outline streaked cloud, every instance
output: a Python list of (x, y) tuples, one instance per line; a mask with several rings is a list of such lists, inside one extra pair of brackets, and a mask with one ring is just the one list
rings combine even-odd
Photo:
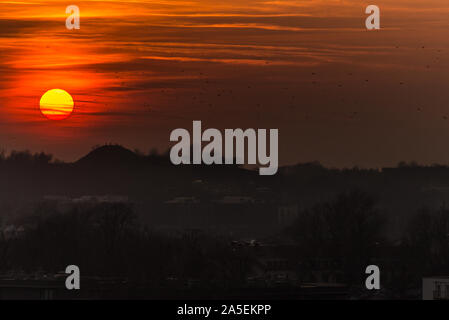
[[(449, 4), (446, 0), (410, 1), (403, 0), (393, 1), (379, 0), (376, 4), (382, 8), (382, 33), (368, 33), (364, 27), (364, 6), (359, 1), (347, 0), (218, 1), (214, 0), (170, 1), (76, 1), (81, 10), (81, 30), (72, 32), (65, 29), (65, 1), (0, 1), (0, 135), (15, 136), (14, 140), (4, 141), (16, 149), (21, 147), (43, 149), (50, 144), (60, 158), (69, 158), (79, 154), (85, 144), (92, 145), (110, 137), (119, 142), (144, 149), (148, 145), (165, 146), (167, 131), (195, 119), (203, 119), (213, 126), (278, 127), (292, 139), (300, 135), (310, 137), (314, 142), (302, 141), (304, 156), (300, 152), (284, 150), (288, 155), (282, 158), (309, 160), (331, 158), (331, 151), (336, 142), (348, 141), (348, 145), (341, 148), (347, 152), (356, 149), (364, 150), (359, 158), (353, 157), (357, 164), (386, 161), (393, 144), (377, 155), (363, 149), (364, 140), (380, 144), (387, 134), (395, 138), (398, 123), (413, 135), (421, 124), (406, 108), (415, 109), (415, 104), (431, 104), (425, 111), (435, 128), (440, 128), (440, 117), (449, 98), (448, 82), (449, 22), (447, 18)], [(39, 113), (37, 101), (46, 90), (60, 87), (71, 93), (75, 100), (75, 112), (67, 121), (49, 124)], [(342, 156), (330, 164), (347, 164), (350, 158)], [(414, 151), (410, 148), (404, 154), (412, 158)], [(76, 146), (68, 152), (65, 148), (66, 143)], [(62, 136), (67, 142), (59, 145)], [(442, 136), (449, 138), (447, 129)], [(43, 142), (33, 140), (37, 135)], [(357, 131), (360, 137), (350, 136)], [(399, 144), (404, 137), (396, 137)]]

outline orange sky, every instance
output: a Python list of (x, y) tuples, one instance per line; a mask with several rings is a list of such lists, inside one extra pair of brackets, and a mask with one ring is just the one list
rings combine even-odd
[[(422, 163), (449, 162), (449, 82), (449, 2), (445, 0), (375, 1), (381, 9), (381, 31), (367, 32), (364, 26), (364, 8), (372, 2), (319, 0), (277, 1), (215, 1), (209, 0), (187, 1), (28, 1), (0, 1), (0, 146), (6, 149), (26, 149), (51, 152), (60, 159), (73, 160), (90, 150), (92, 145), (114, 142), (146, 151), (153, 147), (165, 150), (169, 145), (169, 132), (178, 127), (191, 128), (191, 120), (202, 120), (204, 126), (223, 128), (280, 128), (280, 160), (283, 164), (316, 160), (330, 166), (382, 166), (395, 164), (402, 160), (415, 160)], [(61, 88), (71, 93), (75, 101), (75, 111), (71, 117), (59, 122), (49, 121), (40, 114), (38, 101), (43, 93), (51, 88)], [(65, 7), (69, 4), (79, 5), (81, 12), (81, 30), (65, 29)]]

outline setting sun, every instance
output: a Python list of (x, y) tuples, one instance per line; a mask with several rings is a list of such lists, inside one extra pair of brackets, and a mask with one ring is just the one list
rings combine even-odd
[(74, 105), (73, 99), (69, 93), (63, 90), (59, 89), (53, 89), (48, 91), (41, 97), (40, 102), (40, 110), (44, 116), (51, 120), (61, 120), (67, 118), (72, 113)]

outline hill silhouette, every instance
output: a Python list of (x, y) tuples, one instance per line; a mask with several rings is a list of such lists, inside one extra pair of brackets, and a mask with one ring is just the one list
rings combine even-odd
[(86, 155), (75, 162), (74, 164), (78, 166), (91, 167), (101, 166), (108, 165), (128, 165), (137, 163), (143, 160), (136, 153), (122, 146), (118, 145), (105, 145), (97, 148), (93, 150)]
[(445, 166), (425, 166), (400, 164), (397, 168), (371, 169), (329, 169), (316, 162), (281, 167), (275, 176), (259, 176), (257, 171), (245, 169), (236, 165), (172, 165), (168, 154), (144, 154), (132, 151), (120, 145), (106, 145), (94, 149), (83, 157), (72, 163), (56, 161), (46, 153), (12, 152), (8, 155), (0, 154), (0, 205), (8, 209), (2, 211), (12, 215), (18, 214), (32, 203), (54, 195), (74, 198), (89, 195), (123, 195), (138, 203), (146, 203), (149, 211), (157, 205), (181, 197), (194, 197), (204, 202), (220, 200), (230, 196), (247, 197), (260, 202), (270, 202), (274, 208), (291, 205), (305, 208), (332, 197), (339, 193), (355, 189), (364, 190), (379, 199), (379, 204), (395, 216), (398, 225), (404, 226), (403, 220), (418, 208), (425, 207), (435, 208), (445, 205), (449, 198), (449, 168)]

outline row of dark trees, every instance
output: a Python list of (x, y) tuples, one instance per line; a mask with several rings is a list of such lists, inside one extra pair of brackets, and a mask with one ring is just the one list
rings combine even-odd
[(85, 276), (120, 277), (137, 283), (157, 286), (166, 284), (166, 279), (174, 279), (182, 283), (190, 279), (194, 279), (203, 284), (222, 287), (235, 286), (243, 281), (250, 265), (246, 257), (232, 250), (228, 240), (193, 231), (175, 235), (164, 235), (151, 231), (146, 227), (141, 227), (132, 205), (125, 203), (104, 203), (91, 206), (76, 206), (63, 213), (58, 210), (56, 206), (44, 203), (37, 207), (34, 215), (23, 222), (25, 227), (24, 232), (15, 237), (0, 236), (0, 272), (15, 270), (27, 273), (33, 273), (40, 270), (46, 273), (56, 273), (64, 270), (67, 265), (74, 264), (79, 266)]
[(390, 275), (383, 278), (383, 285), (399, 296), (405, 294), (408, 290), (420, 288), (423, 276), (448, 275), (449, 271), (449, 210), (442, 206), (439, 210), (422, 209), (415, 213), (407, 223), (407, 228), (401, 239), (390, 240), (387, 236), (388, 216), (377, 208), (376, 201), (366, 193), (358, 191), (340, 194), (335, 200), (323, 203), (301, 212), (296, 222), (287, 230), (287, 234), (296, 239), (299, 245), (299, 255), (303, 261), (315, 261), (319, 259), (327, 260), (337, 268), (341, 269), (344, 282), (355, 285), (364, 283), (366, 266), (373, 264), (379, 265), (383, 273)]
[[(187, 232), (176, 235), (165, 235), (153, 232), (139, 222), (132, 205), (125, 203), (106, 203), (74, 206), (62, 213), (57, 206), (44, 203), (35, 208), (35, 214), (23, 221), (24, 232), (12, 238), (0, 232), (0, 271), (21, 270), (28, 272), (40, 270), (48, 273), (62, 271), (68, 264), (76, 264), (82, 269), (84, 275), (122, 277), (141, 283), (165, 285), (167, 279), (187, 280), (196, 279), (205, 284), (221, 288), (242, 286), (253, 264), (254, 255), (244, 250), (235, 250), (228, 239), (197, 232)], [(439, 210), (421, 210), (412, 218), (402, 240), (393, 242), (384, 236), (388, 218), (377, 208), (376, 201), (366, 193), (356, 191), (341, 194), (334, 200), (323, 203), (301, 212), (296, 222), (285, 233), (297, 243), (293, 252), (289, 254), (297, 264), (306, 265), (306, 261), (327, 260), (342, 272), (342, 282), (357, 286), (364, 283), (366, 265), (375, 264), (380, 266), (383, 274), (389, 273), (391, 277), (383, 277), (383, 285), (401, 295), (411, 288), (420, 288), (422, 277), (432, 275), (446, 275), (449, 271), (449, 210), (443, 207)]]
[(376, 248), (382, 241), (382, 229), (385, 224), (385, 219), (375, 207), (375, 201), (365, 193), (358, 191), (339, 195), (335, 201), (326, 202), (315, 206), (309, 210), (301, 212), (296, 222), (288, 231), (299, 244), (300, 257), (305, 260), (327, 260), (337, 268), (341, 268), (346, 283), (360, 283), (362, 273), (374, 255)]

